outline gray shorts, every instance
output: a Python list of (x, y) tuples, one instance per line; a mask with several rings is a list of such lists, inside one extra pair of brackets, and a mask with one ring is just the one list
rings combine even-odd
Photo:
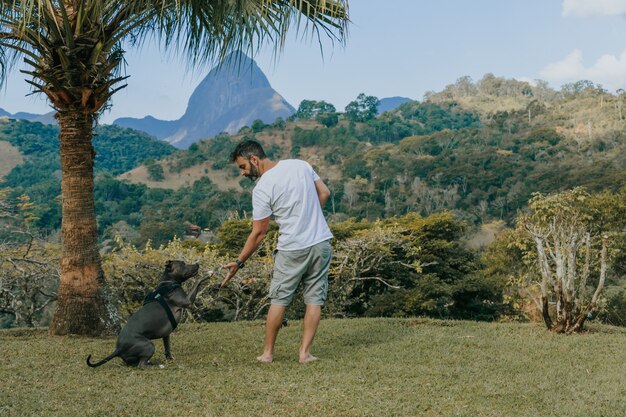
[(330, 241), (324, 241), (308, 248), (292, 251), (275, 251), (273, 277), (271, 281), (269, 295), (272, 304), (286, 306), (290, 304), (299, 284), (303, 282), (303, 293), (305, 305), (325, 305), (328, 288), (328, 274), (332, 253)]

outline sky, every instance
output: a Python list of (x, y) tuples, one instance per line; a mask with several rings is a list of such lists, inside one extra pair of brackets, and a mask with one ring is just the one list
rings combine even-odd
[[(586, 79), (601, 85), (610, 92), (626, 87), (626, 0), (350, 0), (349, 5), (351, 23), (345, 45), (322, 41), (322, 52), (317, 41), (292, 30), (284, 49), (277, 58), (269, 47), (260, 51), (254, 58), (273, 86), (295, 108), (304, 99), (329, 101), (340, 111), (361, 92), (381, 98), (399, 96), (421, 100), (426, 91), (439, 91), (465, 75), (478, 82), (487, 72), (502, 77), (530, 81), (541, 79), (557, 90), (565, 83)], [(183, 115), (192, 92), (209, 71), (211, 67), (189, 68), (184, 59), (166, 51), (153, 42), (148, 42), (140, 49), (126, 49), (128, 87), (114, 95), (111, 108), (99, 119), (103, 123), (111, 123), (118, 117), (142, 117), (150, 115), (163, 120), (175, 120)], [(25, 69), (25, 65), (19, 65), (10, 72), (0, 93), (0, 107), (11, 113), (22, 111), (44, 114), (52, 110), (42, 95), (29, 95), (30, 89), (19, 69)]]

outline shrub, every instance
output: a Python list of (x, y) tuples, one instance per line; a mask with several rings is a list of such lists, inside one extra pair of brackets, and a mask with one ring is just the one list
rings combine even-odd
[(190, 263), (200, 263), (198, 278), (210, 276), (210, 280), (200, 289), (195, 303), (184, 316), (184, 321), (211, 321), (253, 319), (259, 317), (268, 305), (267, 297), (272, 269), (271, 256), (254, 256), (246, 262), (246, 267), (223, 288), (218, 291), (211, 287), (221, 282), (225, 274), (222, 265), (232, 261), (232, 258), (221, 255), (210, 245), (201, 246), (191, 245), (178, 239), (171, 240), (167, 245), (155, 248), (148, 243), (143, 251), (124, 243), (118, 238), (118, 246), (103, 261), (103, 267), (108, 282), (116, 300), (116, 307), (123, 320), (141, 306), (145, 296), (157, 286), (162, 276), (164, 266), (167, 260), (178, 259)]
[(57, 297), (57, 291), (60, 277), (58, 267), (60, 255), (60, 247), (34, 239), (24, 244), (10, 245), (4, 244), (0, 245), (0, 327), (22, 327), (45, 326), (49, 324), (51, 318), (50, 309)]

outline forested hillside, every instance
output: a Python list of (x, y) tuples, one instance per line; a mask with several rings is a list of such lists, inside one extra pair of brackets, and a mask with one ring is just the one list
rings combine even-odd
[[(585, 186), (589, 191), (618, 190), (626, 181), (626, 126), (621, 108), (624, 97), (610, 94), (587, 81), (566, 86), (560, 91), (549, 90), (542, 84), (534, 88), (527, 83), (487, 76), (475, 85), (464, 78), (437, 94), (429, 94), (424, 102), (410, 102), (378, 117), (366, 113), (367, 106), (359, 113), (338, 115), (322, 102), (308, 102), (298, 110), (293, 120), (266, 125), (258, 123), (236, 135), (222, 135), (196, 144), (186, 153), (177, 154), (161, 163), (164, 173), (162, 183), (167, 185), (169, 176), (193, 173), (192, 167), (202, 165), (207, 176), (224, 192), (228, 189), (225, 178), (236, 178), (237, 171), (228, 161), (228, 152), (242, 138), (255, 138), (264, 144), (275, 158), (299, 157), (307, 160), (315, 166), (334, 192), (327, 209), (334, 219), (349, 217), (373, 219), (415, 212), (426, 215), (448, 208), (475, 225), (499, 218), (510, 223), (520, 208), (524, 207), (533, 192), (556, 192), (576, 186)], [(240, 187), (245, 188), (252, 184), (242, 179)], [(128, 175), (131, 180), (140, 181), (139, 177)]]
[[(18, 148), (26, 160), (6, 174), (0, 186), (11, 189), (11, 194), (15, 199), (20, 195), (28, 195), (34, 206), (32, 214), (36, 228), (49, 233), (59, 229), (61, 220), (60, 197), (60, 179), (61, 171), (59, 154), (58, 127), (53, 125), (46, 125), (20, 120), (0, 123), (0, 140), (5, 141)], [(96, 191), (102, 197), (98, 200), (101, 228), (109, 226), (112, 222), (107, 220), (111, 215), (120, 218), (129, 216), (140, 209), (140, 205), (119, 207), (103, 206), (109, 200), (114, 199), (107, 190), (111, 177), (133, 168), (143, 162), (164, 157), (176, 151), (170, 144), (158, 141), (144, 133), (114, 126), (100, 126), (95, 131), (93, 144), (96, 155), (95, 159)], [(115, 185), (111, 185), (118, 193), (132, 196), (132, 192), (122, 183), (115, 181)]]
[[(409, 102), (376, 117), (376, 97), (361, 95), (341, 115), (328, 103), (305, 100), (290, 121), (279, 120), (268, 126), (259, 120), (235, 135), (222, 134), (192, 145), (189, 150), (176, 152), (169, 146), (134, 131), (112, 126), (99, 127), (95, 140), (97, 209), (101, 234), (121, 221), (129, 225), (136, 243), (151, 239), (160, 243), (183, 233), (186, 221), (204, 228), (215, 228), (234, 213), (242, 215), (251, 208), (247, 190), (253, 185), (247, 180), (237, 178), (238, 172), (228, 160), (228, 153), (240, 139), (255, 138), (264, 144), (273, 158), (304, 158), (314, 165), (333, 191), (327, 210), (332, 219), (340, 220), (351, 217), (370, 220), (415, 212), (426, 215), (447, 209), (474, 225), (500, 219), (510, 223), (534, 192), (550, 193), (584, 185), (589, 191), (618, 190), (626, 181), (626, 124), (622, 108), (625, 94), (614, 95), (587, 81), (564, 86), (556, 92), (540, 82), (536, 85), (487, 75), (476, 83), (465, 76), (439, 93), (428, 93), (423, 102)], [(57, 128), (23, 121), (0, 125), (0, 138), (19, 147), (27, 161), (9, 173), (3, 186), (12, 188), (15, 195), (28, 194), (37, 206), (38, 227), (53, 230), (59, 227), (59, 175)], [(120, 181), (114, 177), (141, 165), (145, 165), (120, 177), (131, 181)], [(169, 184), (174, 175), (185, 180)]]
[[(278, 119), (269, 125), (258, 120), (233, 135), (223, 134), (194, 144), (186, 151), (178, 151), (139, 132), (107, 126), (98, 128), (94, 144), (97, 155), (95, 197), (102, 247), (109, 255), (105, 262), (106, 274), (125, 314), (144, 298), (142, 289), (155, 278), (163, 262), (171, 257), (199, 260), (208, 270), (235, 257), (249, 232), (252, 182), (239, 176), (238, 169), (229, 162), (229, 152), (244, 138), (260, 140), (272, 159), (299, 157), (310, 162), (333, 191), (325, 210), (335, 237), (330, 296), (325, 313), (336, 316), (428, 316), (481, 319), (541, 319), (539, 300), (568, 300), (568, 313), (555, 317), (555, 331), (566, 331), (565, 316), (571, 325), (597, 316), (613, 325), (626, 323), (626, 263), (626, 123), (622, 109), (625, 94), (611, 94), (589, 82), (578, 82), (553, 91), (540, 82), (536, 85), (488, 76), (475, 83), (465, 77), (438, 93), (428, 93), (423, 102), (411, 101), (377, 117), (376, 98), (361, 94), (339, 114), (329, 102), (305, 100), (289, 120)], [(0, 189), (0, 218), (25, 238), (43, 232), (53, 243), (60, 223), (58, 142), (56, 127), (16, 121), (0, 124), (0, 138), (18, 148), (26, 160), (8, 173)], [(268, 269), (276, 232), (273, 225), (263, 247), (247, 264), (245, 279), (232, 285), (217, 298), (204, 297), (192, 311), (194, 320), (233, 320), (258, 317), (266, 303)], [(45, 322), (45, 314), (16, 303), (13, 322), (29, 325)], [(14, 253), (45, 254), (43, 265), (53, 265), (54, 251), (26, 240)], [(7, 294), (19, 294), (44, 306), (53, 299), (53, 291), (31, 293), (16, 284)], [(189, 232), (191, 224), (215, 233), (201, 233), (202, 239), (172, 240)], [(48, 280), (31, 288), (55, 287), (50, 273), (33, 272), (31, 278)], [(24, 270), (15, 268), (11, 257), (5, 266), (15, 273), (15, 281), (24, 280)], [(299, 318), (303, 307), (296, 303), (288, 313)], [(543, 256), (559, 246), (550, 258)], [(571, 293), (558, 295), (566, 287)]]

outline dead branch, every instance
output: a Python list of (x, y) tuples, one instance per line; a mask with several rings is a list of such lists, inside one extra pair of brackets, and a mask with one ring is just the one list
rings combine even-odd
[(603, 236), (601, 252), (601, 259), (600, 278), (596, 289), (593, 296), (590, 305), (594, 310), (600, 293), (604, 287), (606, 277), (607, 265), (607, 248), (608, 236)]
[(40, 266), (49, 266), (49, 263), (45, 262), (37, 261), (33, 259), (25, 258), (4, 258), (12, 262), (22, 262), (34, 264)]
[(254, 319), (257, 319), (259, 315), (260, 315), (262, 310), (266, 308), (266, 307), (272, 305), (269, 303), (263, 303), (260, 308), (259, 307), (254, 315)]
[(579, 291), (578, 304), (581, 305), (583, 301), (586, 292), (586, 288), (587, 282), (590, 272), (591, 245), (591, 237), (589, 232), (587, 232), (584, 237), (585, 247), (585, 257), (584, 264), (579, 287)]
[(375, 280), (381, 282), (385, 285), (390, 288), (399, 289), (403, 287), (399, 286), (395, 286), (390, 284), (379, 277), (354, 277), (356, 278), (351, 278), (346, 281), (358, 281)]

